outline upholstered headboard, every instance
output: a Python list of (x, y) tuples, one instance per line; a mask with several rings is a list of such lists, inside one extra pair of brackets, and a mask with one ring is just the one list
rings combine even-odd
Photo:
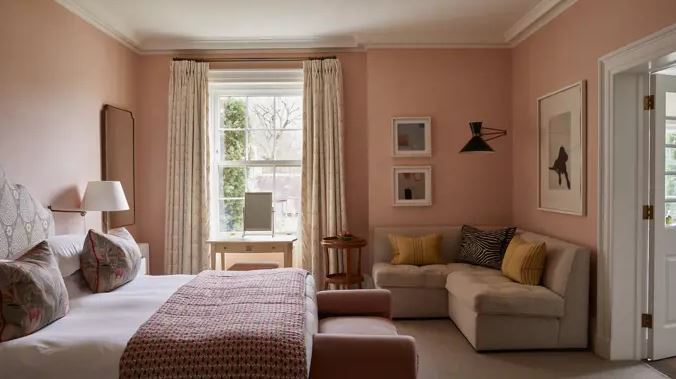
[(20, 253), (44, 240), (54, 234), (54, 221), (51, 211), (46, 208), (32, 196), (24, 186), (10, 182), (1, 166), (0, 168), (0, 258), (8, 258)]

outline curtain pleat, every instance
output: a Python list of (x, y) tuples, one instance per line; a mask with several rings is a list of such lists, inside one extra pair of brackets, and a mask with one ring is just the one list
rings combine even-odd
[(165, 273), (170, 274), (195, 274), (209, 267), (208, 249), (206, 243), (209, 227), (208, 183), (209, 173), (209, 147), (207, 118), (208, 90), (208, 64), (191, 61), (176, 61), (171, 63), (169, 90), (169, 121), (167, 188), (166, 206), (165, 253)]
[[(343, 144), (343, 99), (342, 76), (340, 61), (333, 59), (325, 60), (308, 60), (303, 63), (304, 75), (304, 101), (302, 177), (301, 202), (301, 224), (300, 243), (302, 254), (302, 266), (314, 274), (318, 286), (322, 289), (325, 272), (325, 257), (320, 244), (323, 237), (331, 236), (348, 229), (345, 205)], [(329, 257), (328, 267), (331, 272), (339, 269), (337, 259)]]

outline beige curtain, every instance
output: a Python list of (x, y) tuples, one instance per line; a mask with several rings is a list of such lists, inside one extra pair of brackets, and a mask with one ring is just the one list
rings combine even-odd
[[(318, 284), (318, 288), (322, 288), (325, 271), (325, 259), (320, 243), (323, 237), (330, 236), (347, 229), (344, 188), (343, 137), (343, 99), (342, 76), (340, 61), (333, 59), (311, 60), (303, 62), (304, 76), (304, 103), (302, 177), (301, 204), (302, 212), (300, 237), (303, 267), (313, 273)], [(337, 267), (337, 262), (330, 258), (329, 269), (333, 272)]]
[(169, 104), (168, 119), (169, 125), (165, 244), (165, 270), (167, 274), (195, 274), (209, 267), (207, 244), (209, 212), (208, 194), (209, 150), (207, 115), (208, 93), (208, 64), (191, 61), (173, 61), (171, 65), (169, 89)]

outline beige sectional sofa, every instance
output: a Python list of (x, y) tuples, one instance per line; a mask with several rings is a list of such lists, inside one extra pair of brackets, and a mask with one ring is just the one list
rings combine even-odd
[[(397, 318), (427, 318), (450, 317), (476, 350), (532, 349), (551, 348), (586, 348), (587, 344), (590, 251), (586, 248), (553, 238), (522, 230), (517, 231), (525, 240), (545, 241), (547, 249), (547, 257), (541, 286), (532, 286), (519, 284), (502, 275), (499, 270), (463, 263), (454, 263), (454, 257), (460, 246), (461, 226), (427, 226), (423, 227), (375, 227), (372, 238), (373, 277), (376, 287), (390, 290), (392, 294), (392, 315)], [(419, 266), (391, 264), (392, 252), (388, 238), (388, 234), (413, 235), (422, 235), (430, 233), (439, 233), (443, 235), (442, 252), (446, 264)]]

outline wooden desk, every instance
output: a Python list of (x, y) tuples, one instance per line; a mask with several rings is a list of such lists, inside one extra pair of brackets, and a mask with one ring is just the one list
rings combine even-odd
[(232, 253), (248, 254), (265, 253), (284, 253), (284, 267), (292, 267), (293, 243), (297, 240), (296, 236), (291, 235), (271, 236), (262, 236), (250, 235), (252, 236), (237, 237), (224, 239), (212, 240), (207, 241), (211, 247), (211, 263), (212, 269), (216, 269), (216, 255), (221, 253), (221, 269), (225, 271), (225, 254)]

